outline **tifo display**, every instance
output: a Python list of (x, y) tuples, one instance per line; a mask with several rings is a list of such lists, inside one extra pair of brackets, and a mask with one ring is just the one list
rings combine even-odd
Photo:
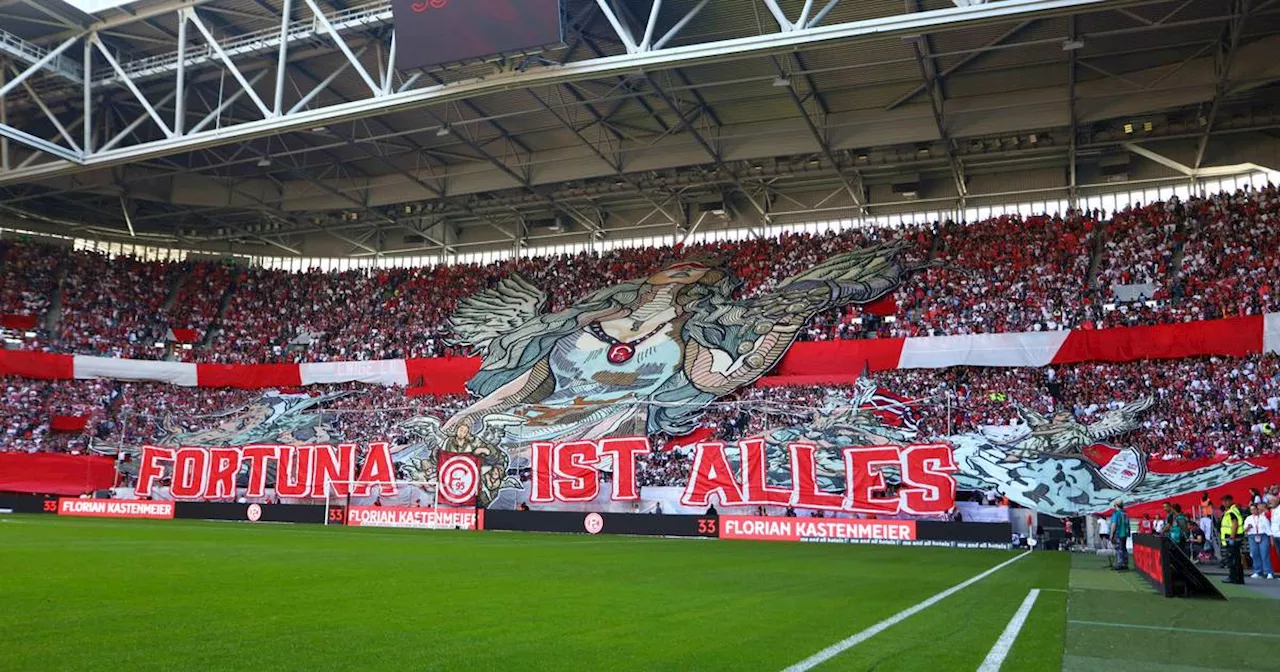
[[(1270, 367), (1270, 353), (1280, 347), (1280, 314), (1181, 324), (1129, 333), (1122, 329), (855, 340), (819, 355), (795, 344), (831, 311), (884, 312), (878, 306), (920, 278), (951, 269), (951, 260), (921, 259), (915, 242), (876, 231), (864, 246), (815, 259), (795, 273), (740, 295), (737, 256), (716, 256), (729, 250), (686, 250), (646, 262), (651, 273), (576, 298), (549, 294), (510, 269), (470, 297), (460, 297), (447, 322), (453, 346), (470, 351), (475, 363), (454, 371), (441, 359), (442, 376), (465, 371), (467, 398), (432, 399), (390, 412), (345, 403), (356, 387), (307, 392), (307, 384), (346, 379), (406, 383), (412, 370), (431, 377), (436, 360), (303, 364), (293, 371), (302, 390), (271, 391), (205, 420), (137, 413), (132, 433), (100, 435), (91, 452), (129, 456), (121, 478), (131, 497), (298, 502), (350, 498), (359, 506), (438, 506), (690, 513), (714, 506), (739, 516), (767, 507), (854, 516), (950, 517), (959, 493), (985, 493), (1054, 517), (1106, 511), (1117, 498), (1143, 507), (1213, 489), (1271, 485), (1272, 457), (1192, 451), (1198, 462), (1153, 463), (1150, 443), (1136, 447), (1125, 441), (1166, 427), (1149, 419), (1177, 400), (1151, 383), (1079, 413), (1066, 412), (1054, 371), (1045, 372), (1047, 392), (1037, 398), (987, 385), (989, 413), (953, 412), (961, 387), (953, 377), (939, 389), (891, 389), (901, 375), (884, 369), (978, 364), (1011, 367), (1059, 364), (1063, 377), (1097, 367), (1089, 359), (1132, 361), (1138, 371), (1184, 364), (1138, 364), (1150, 358), (1223, 354)], [(20, 360), (11, 354), (3, 361), (29, 375), (65, 365), (75, 378), (94, 375), (205, 385), (205, 367), (160, 362), (136, 370), (96, 358)], [(1166, 204), (1115, 216), (1114, 222), (1222, 211), (1251, 202), (1270, 210), (1277, 198), (1269, 191), (1239, 197)], [(815, 385), (801, 406), (758, 397), (759, 382)], [(1263, 443), (1275, 432), (1264, 407), (1248, 436)], [(68, 412), (58, 425), (88, 429), (93, 416)], [(831, 378), (857, 381), (851, 388), (820, 388)], [(229, 381), (247, 368), (208, 372)], [(965, 378), (997, 375), (973, 368)], [(1078, 213), (1054, 225), (1086, 221)]]
[[(184, 500), (322, 500), (334, 496), (360, 499), (359, 504), (559, 508), (694, 513), (711, 506), (746, 515), (759, 507), (797, 508), (849, 516), (939, 516), (953, 513), (957, 491), (993, 493), (1008, 501), (1055, 517), (1103, 512), (1121, 497), (1133, 504), (1155, 503), (1224, 486), (1248, 484), (1271, 478), (1267, 459), (1225, 460), (1157, 470), (1140, 449), (1110, 442), (1143, 427), (1143, 415), (1157, 403), (1153, 395), (1115, 401), (1087, 425), (1059, 411), (1048, 416), (1015, 402), (1016, 420), (939, 433), (921, 429), (914, 400), (879, 385), (865, 360), (852, 392), (820, 400), (802, 414), (778, 408), (777, 421), (729, 440), (703, 432), (701, 418), (781, 365), (807, 323), (826, 311), (873, 304), (899, 290), (908, 279), (939, 266), (939, 262), (911, 262), (906, 242), (894, 240), (836, 254), (749, 298), (738, 298), (736, 274), (721, 259), (693, 256), (641, 278), (614, 284), (552, 312), (549, 295), (515, 273), (459, 303), (449, 322), (457, 345), (469, 347), (481, 361), (466, 385), (472, 397), (443, 414), (427, 413), (400, 420), (401, 436), (340, 437), (371, 442), (365, 447), (330, 440), (324, 413), (307, 412), (340, 396), (269, 394), (218, 424), (194, 431), (168, 427), (162, 444), (117, 444), (108, 450), (140, 457), (127, 477), (134, 496)], [(670, 469), (675, 485), (642, 484), (656, 444), (650, 437), (667, 437), (665, 445), (688, 458), (684, 472)], [(1018, 354), (1065, 347), (1065, 331), (1060, 338), (1019, 336)], [(1276, 347), (1259, 319), (1256, 349)]]

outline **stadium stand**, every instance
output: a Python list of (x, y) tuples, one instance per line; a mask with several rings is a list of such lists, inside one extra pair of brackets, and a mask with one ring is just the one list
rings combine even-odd
[[(908, 263), (933, 259), (944, 266), (915, 275), (897, 292), (887, 318), (850, 308), (818, 316), (802, 334), (804, 340), (1010, 332), (1159, 324), (1264, 313), (1278, 308), (1271, 289), (1280, 260), (1254, 251), (1280, 239), (1280, 196), (1272, 187), (1129, 207), (1109, 215), (1099, 212), (1030, 216), (1005, 215), (977, 222), (848, 229), (819, 235), (786, 233), (778, 237), (692, 245), (686, 248), (627, 248), (596, 254), (517, 258), (491, 264), (295, 273), (206, 262), (185, 263), (149, 262), (15, 242), (6, 246), (2, 288), (6, 311), (34, 315), (45, 325), (55, 294), (61, 298), (54, 339), (42, 332), (34, 347), (69, 353), (228, 363), (315, 362), (453, 355), (446, 320), (458, 301), (517, 272), (537, 286), (553, 288), (551, 310), (601, 287), (654, 272), (675, 259), (701, 255), (722, 257), (744, 281), (743, 296), (751, 296), (841, 250), (894, 238), (909, 242)], [(193, 329), (198, 336), (192, 347), (154, 347), (172, 329)], [(1113, 287), (1149, 283), (1155, 292), (1136, 301), (1121, 301)]]
[[(1276, 311), (1272, 290), (1280, 263), (1268, 242), (1280, 238), (1280, 202), (1274, 186), (1180, 202), (1176, 199), (1113, 213), (1092, 212), (1026, 217), (1006, 215), (978, 222), (843, 230), (825, 235), (785, 234), (777, 238), (707, 243), (683, 249), (637, 248), (550, 258), (518, 258), (491, 264), (299, 273), (205, 262), (151, 261), (3, 240), (0, 290), (6, 312), (39, 318), (25, 348), (139, 359), (165, 358), (225, 363), (319, 362), (462, 354), (449, 345), (448, 317), (457, 301), (518, 272), (536, 285), (561, 288), (551, 295), (552, 310), (602, 286), (652, 272), (677, 258), (706, 255), (724, 259), (743, 280), (747, 297), (839, 250), (899, 237), (910, 243), (908, 262), (935, 260), (944, 266), (914, 276), (896, 294), (889, 319), (852, 308), (821, 315), (800, 336), (808, 340), (1049, 330), (1168, 323)], [(962, 368), (939, 371), (888, 371), (875, 374), (880, 384), (920, 403), (921, 428), (935, 434), (1018, 420), (1009, 399), (1045, 413), (1066, 409), (1083, 419), (1149, 390), (1158, 400), (1131, 443), (1164, 460), (1277, 451), (1273, 431), (1280, 418), (1280, 364), (1267, 354), (1239, 360), (1216, 358), (1069, 365), (1054, 370)], [(149, 440), (148, 424), (163, 416), (194, 418), (246, 404), (258, 392), (105, 381), (35, 381), (5, 378), (5, 451), (78, 451), (92, 440), (114, 445)], [(354, 392), (327, 405), (345, 436), (380, 431), (394, 442), (397, 422), (423, 410), (459, 408), (463, 398), (407, 397), (400, 390), (350, 384), (306, 387), (307, 393)], [(803, 415), (835, 387), (748, 388), (704, 416), (704, 425), (722, 438), (736, 438), (785, 418), (769, 413), (738, 414), (743, 404), (791, 407)], [(188, 350), (174, 343), (157, 348), (173, 327), (211, 333)], [(1120, 302), (1112, 286), (1145, 283), (1155, 286), (1154, 296), (1129, 303)], [(55, 416), (84, 417), (83, 430), (53, 431), (49, 425)], [(56, 338), (44, 330), (53, 311)]]

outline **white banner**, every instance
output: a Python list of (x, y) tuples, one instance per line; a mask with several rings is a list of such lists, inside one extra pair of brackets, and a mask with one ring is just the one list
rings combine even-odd
[(1070, 333), (1069, 329), (1049, 332), (1031, 332), (996, 334), (981, 334), (905, 339), (900, 357), (899, 368), (905, 369), (924, 368), (945, 368), (955, 366), (1040, 367), (1050, 364)]
[(80, 379), (102, 378), (131, 381), (151, 381), (168, 383), (181, 386), (196, 386), (198, 381), (197, 368), (195, 363), (122, 359), (75, 355), (73, 364), (74, 378)]
[(303, 363), (299, 365), (302, 385), (358, 382), (375, 385), (404, 387), (408, 385), (408, 376), (405, 360), (373, 360), (367, 361), (333, 362), (319, 363)]

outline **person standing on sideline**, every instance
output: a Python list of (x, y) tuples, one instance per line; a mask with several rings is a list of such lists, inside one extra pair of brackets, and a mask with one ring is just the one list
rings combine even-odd
[(1273, 543), (1278, 553), (1280, 553), (1280, 498), (1272, 502), (1270, 513), (1270, 531)]
[(1245, 519), (1244, 526), (1248, 541), (1253, 571), (1250, 578), (1258, 579), (1264, 576), (1268, 579), (1274, 579), (1270, 558), (1270, 539), (1271, 525), (1265, 514), (1263, 504), (1251, 504), (1251, 514)]
[(1221, 501), (1224, 513), (1220, 533), (1220, 540), (1223, 550), (1229, 577), (1223, 581), (1226, 583), (1239, 584), (1244, 584), (1243, 567), (1241, 553), (1241, 545), (1244, 539), (1244, 517), (1235, 503), (1232, 494), (1222, 495)]
[(1127, 543), (1130, 532), (1130, 521), (1124, 509), (1124, 502), (1116, 499), (1110, 522), (1111, 532), (1111, 539), (1116, 550), (1114, 571), (1128, 571), (1128, 552)]
[(1167, 502), (1163, 505), (1165, 516), (1163, 530), (1163, 534), (1186, 555), (1190, 558), (1189, 537), (1189, 523), (1178, 504)]
[(1197, 508), (1198, 518), (1199, 525), (1209, 545), (1207, 549), (1213, 556), (1216, 544), (1216, 536), (1214, 532), (1213, 505), (1208, 492), (1202, 492), (1200, 502)]

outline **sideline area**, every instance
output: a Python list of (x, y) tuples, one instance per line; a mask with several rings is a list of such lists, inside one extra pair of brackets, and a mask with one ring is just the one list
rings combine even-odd
[(1118, 669), (1133, 672), (1235, 672), (1241, 670), (1275, 670), (1280, 664), (1280, 602), (1246, 586), (1220, 585), (1228, 601), (1168, 598), (1154, 594), (1148, 583), (1136, 572), (1114, 572), (1106, 568), (1108, 558), (1080, 553), (1072, 555), (1066, 645), (1063, 663), (1064, 672), (1091, 672), (1101, 669)]

